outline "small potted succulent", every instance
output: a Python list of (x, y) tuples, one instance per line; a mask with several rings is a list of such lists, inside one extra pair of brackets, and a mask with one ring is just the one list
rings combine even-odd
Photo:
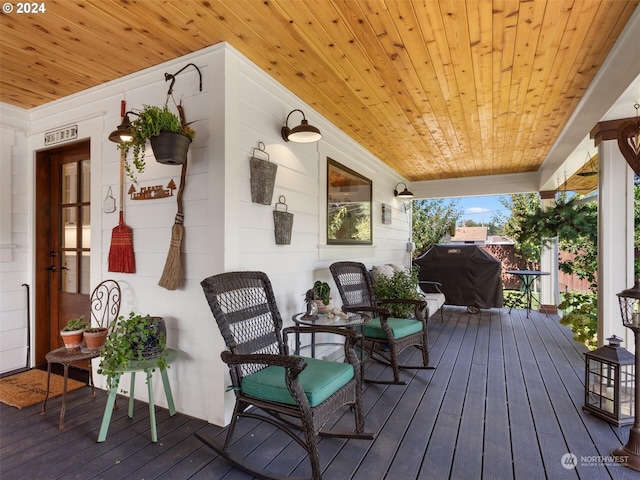
[[(187, 125), (183, 125), (179, 117), (168, 109), (167, 105), (162, 107), (143, 105), (143, 110), (139, 112), (130, 112), (137, 116), (130, 124), (131, 139), (121, 143), (117, 146), (124, 153), (125, 161), (125, 171), (134, 183), (138, 183), (134, 172), (143, 173), (145, 166), (146, 141), (150, 141), (156, 160), (160, 163), (175, 165), (184, 163), (191, 142), (196, 132)], [(127, 158), (128, 151), (132, 151), (132, 163)]]
[(318, 307), (318, 312), (325, 312), (331, 309), (331, 300), (330, 293), (331, 289), (328, 283), (317, 280), (314, 284), (313, 288), (316, 293), (318, 299), (316, 300)]
[(67, 350), (76, 350), (81, 347), (83, 340), (83, 331), (91, 325), (84, 321), (84, 316), (79, 317), (74, 319), (70, 319), (65, 327), (60, 330), (60, 334)]
[[(132, 361), (142, 360), (159, 356), (166, 349), (166, 326), (163, 318), (138, 314), (131, 312), (127, 318), (121, 316), (107, 336), (106, 340), (101, 352), (102, 357), (97, 372), (106, 376), (108, 389), (116, 387), (116, 382), (123, 369), (129, 368)], [(166, 368), (167, 364), (161, 357), (158, 363), (158, 368)]]

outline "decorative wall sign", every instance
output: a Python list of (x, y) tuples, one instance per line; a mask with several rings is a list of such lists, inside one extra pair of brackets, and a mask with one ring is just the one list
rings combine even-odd
[(46, 146), (78, 138), (78, 125), (72, 125), (48, 132), (44, 133), (44, 145)]
[(149, 200), (163, 198), (173, 196), (173, 192), (176, 188), (175, 182), (172, 178), (166, 188), (164, 188), (160, 185), (141, 188), (140, 192), (137, 191), (133, 183), (128, 191), (128, 193), (132, 200)]

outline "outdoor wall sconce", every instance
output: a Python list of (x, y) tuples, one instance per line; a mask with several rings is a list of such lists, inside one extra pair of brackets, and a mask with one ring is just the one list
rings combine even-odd
[[(281, 130), (282, 137), (286, 142), (305, 143), (311, 143), (319, 141), (322, 137), (322, 135), (319, 129), (311, 125), (309, 125), (303, 111), (296, 109), (290, 112), (287, 116), (284, 125)], [(291, 129), (289, 128), (288, 123), (289, 118), (293, 112), (300, 112), (303, 117), (301, 124)]]
[[(636, 279), (633, 287), (625, 290), (617, 294), (619, 301), (623, 325), (633, 331), (635, 340), (635, 371), (637, 372), (640, 368), (638, 364), (640, 361), (640, 279)], [(629, 439), (626, 445), (616, 449), (611, 452), (615, 459), (627, 467), (640, 472), (640, 383), (636, 381), (635, 385), (633, 409), (629, 415), (635, 415), (635, 421), (629, 432)]]
[(634, 371), (635, 357), (621, 346), (621, 339), (615, 335), (607, 339), (609, 344), (596, 350), (585, 353), (586, 368), (585, 375), (585, 399), (584, 410), (618, 427), (633, 423), (634, 410), (633, 405), (633, 392), (635, 376)]
[[(401, 197), (405, 199), (413, 198), (414, 194), (408, 190), (406, 185), (404, 182), (400, 182), (395, 186), (394, 191), (394, 196), (397, 197)], [(398, 186), (402, 184), (403, 186), (404, 184), (404, 190), (400, 192), (398, 190)]]
[(131, 129), (131, 122), (128, 115), (131, 114), (138, 116), (134, 111), (129, 111), (122, 114), (122, 121), (115, 131), (112, 132), (108, 137), (110, 141), (117, 143), (121, 143), (132, 140)]

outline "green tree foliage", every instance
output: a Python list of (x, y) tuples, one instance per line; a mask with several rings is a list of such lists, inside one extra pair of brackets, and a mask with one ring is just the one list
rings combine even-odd
[(523, 226), (526, 223), (530, 223), (529, 219), (539, 211), (541, 207), (539, 196), (536, 192), (526, 194), (517, 194), (510, 197), (502, 197), (500, 200), (503, 206), (511, 211), (511, 215), (504, 224), (504, 234), (508, 237), (514, 240), (517, 254), (524, 258), (527, 263), (531, 264), (539, 262), (540, 254), (540, 242), (535, 239), (529, 238)]
[(550, 239), (558, 236), (559, 248), (564, 251), (573, 253), (577, 256), (570, 262), (561, 262), (558, 267), (567, 274), (573, 274), (594, 284), (597, 265), (597, 206), (595, 202), (579, 202), (579, 196), (568, 199), (566, 195), (559, 196), (552, 207), (543, 208), (537, 193), (512, 195), (510, 202), (505, 200), (505, 205), (511, 208), (512, 215), (505, 225), (505, 234), (511, 237), (516, 243), (516, 251), (530, 264), (539, 262), (541, 246)]
[(451, 230), (463, 213), (456, 200), (434, 199), (413, 200), (412, 220), (413, 224), (413, 240), (416, 245), (416, 255), (419, 255), (429, 249)]
[(487, 235), (498, 235), (502, 234), (504, 227), (498, 216), (494, 216), (489, 222), (475, 222), (477, 221), (467, 219), (458, 221), (457, 225), (461, 227), (463, 226), (470, 227), (487, 227)]

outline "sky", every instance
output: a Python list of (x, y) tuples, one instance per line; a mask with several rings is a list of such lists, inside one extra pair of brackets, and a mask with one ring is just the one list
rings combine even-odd
[(500, 202), (501, 196), (474, 196), (472, 197), (463, 197), (458, 200), (458, 206), (465, 211), (460, 219), (468, 219), (478, 223), (489, 223), (494, 216), (499, 213), (507, 217), (510, 213), (509, 209), (506, 209)]

